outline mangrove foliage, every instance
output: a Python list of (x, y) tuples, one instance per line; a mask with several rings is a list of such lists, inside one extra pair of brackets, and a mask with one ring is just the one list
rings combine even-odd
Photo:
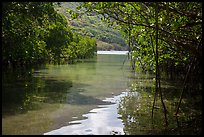
[(63, 14), (57, 13), (54, 7), (58, 3), (48, 2), (3, 2), (2, 5), (2, 63), (5, 64), (19, 65), (39, 63), (48, 61), (50, 62), (59, 63), (65, 61), (69, 63), (73, 63), (76, 59), (80, 59), (92, 57), (96, 51), (96, 39), (74, 33), (70, 28), (67, 18)]
[[(201, 117), (202, 111), (201, 107), (202, 101), (202, 2), (86, 2), (78, 8), (85, 7), (88, 13), (102, 15), (102, 20), (107, 23), (119, 29), (124, 35), (129, 47), (129, 58), (130, 58), (133, 71), (141, 70), (144, 72), (149, 72), (155, 74), (155, 78), (153, 78), (155, 90), (151, 90), (152, 94), (152, 123), (156, 123), (154, 120), (156, 116), (154, 111), (156, 106), (157, 98), (159, 98), (161, 107), (164, 114), (164, 124), (167, 128), (169, 124), (169, 115), (170, 115), (165, 103), (168, 99), (167, 94), (178, 95), (174, 97), (175, 106), (174, 104), (174, 112), (172, 112), (178, 124), (178, 118), (183, 114), (188, 118), (190, 114), (191, 119), (186, 119), (181, 122), (190, 123), (197, 127), (192, 127), (189, 123), (186, 129), (193, 131), (193, 129), (195, 134), (201, 133)], [(162, 82), (164, 79), (176, 83), (180, 83), (180, 89), (177, 93), (173, 90), (169, 91), (162, 89)], [(191, 111), (186, 111), (186, 108)], [(193, 124), (192, 123), (198, 121)]]

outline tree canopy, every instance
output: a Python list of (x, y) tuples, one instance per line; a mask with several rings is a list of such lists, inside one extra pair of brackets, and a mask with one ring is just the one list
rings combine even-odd
[[(202, 56), (202, 3), (196, 2), (158, 2), (158, 22), (159, 58), (160, 65), (164, 67), (164, 69), (169, 69), (172, 67), (182, 68), (187, 71), (187, 67), (190, 63), (193, 57), (196, 60), (194, 64), (200, 72)], [(129, 44), (130, 51), (132, 52), (132, 58), (136, 60), (137, 66), (141, 66), (145, 70), (155, 70), (155, 37), (156, 25), (155, 10), (156, 2), (86, 2), (80, 7), (85, 7), (87, 10), (87, 12), (104, 15), (102, 20), (110, 24), (113, 24), (123, 32)]]
[[(178, 79), (183, 80), (182, 90), (175, 115), (177, 115), (183, 96), (184, 91), (188, 93), (190, 98), (201, 95), (202, 69), (202, 2), (85, 2), (81, 7), (85, 7), (89, 13), (103, 15), (102, 20), (120, 29), (126, 39), (129, 46), (129, 51), (131, 54), (131, 63), (133, 69), (141, 68), (145, 71), (150, 71), (156, 74), (156, 90), (154, 98), (154, 103), (157, 92), (159, 93), (164, 111), (167, 126), (168, 123), (166, 117), (167, 111), (163, 99), (160, 82), (161, 76), (160, 69), (171, 79)], [(152, 113), (152, 118), (153, 116), (154, 104), (153, 102)]]
[[(2, 62), (5, 64), (11, 63), (14, 64), (28, 64), (37, 62), (50, 61), (58, 62), (59, 63), (61, 59), (67, 60), (72, 63), (74, 59), (81, 58), (83, 55), (83, 58), (90, 57), (96, 50), (96, 40), (88, 37), (81, 37), (72, 32), (68, 24), (67, 18), (63, 15), (57, 12), (54, 7), (57, 3), (49, 2), (3, 2), (2, 9), (2, 51), (3, 55)], [(74, 55), (75, 49), (71, 46), (78, 46), (78, 50), (82, 50), (84, 52), (78, 52)], [(81, 40), (87, 42), (86, 46), (79, 45)], [(78, 39), (74, 39), (74, 37), (78, 37)]]

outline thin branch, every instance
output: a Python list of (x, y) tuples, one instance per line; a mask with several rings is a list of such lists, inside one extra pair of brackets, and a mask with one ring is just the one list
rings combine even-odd
[[(202, 16), (197, 15), (195, 12), (183, 12), (179, 11), (176, 9), (169, 6), (168, 9), (169, 7), (169, 11), (170, 11), (177, 14), (184, 16), (186, 16), (190, 17), (194, 19), (197, 18), (202, 20)], [(161, 3), (158, 8), (162, 10), (166, 10), (166, 5), (163, 3)], [(154, 3), (149, 2), (145, 2), (145, 5), (153, 7), (155, 6)]]
[(178, 114), (181, 103), (185, 89), (186, 85), (186, 82), (188, 78), (190, 70), (191, 70), (195, 57), (193, 57), (193, 58), (187, 72), (185, 76), (184, 83), (183, 84), (182, 91), (180, 96), (178, 105), (177, 106), (176, 113), (173, 115), (177, 116), (177, 114)]
[(141, 14), (141, 12), (137, 10), (137, 8), (132, 4), (134, 3), (129, 2), (129, 3), (137, 12), (138, 13), (143, 17), (148, 25), (150, 24), (147, 17), (146, 19), (145, 16)]

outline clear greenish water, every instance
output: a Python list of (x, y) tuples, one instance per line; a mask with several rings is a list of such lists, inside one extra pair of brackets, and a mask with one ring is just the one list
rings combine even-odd
[[(168, 111), (168, 127), (165, 127), (164, 115), (159, 95), (156, 98), (153, 121), (151, 118), (151, 113), (155, 90), (154, 88), (155, 76), (148, 73), (131, 72), (130, 64), (127, 58), (127, 54), (113, 51), (107, 52), (100, 51), (96, 57), (88, 59), (76, 64), (54, 65), (48, 64), (31, 68), (11, 69), (3, 69), (2, 74), (2, 135), (35, 134), (56, 135), (71, 135), (75, 134), (84, 135), (106, 135), (125, 134), (129, 135), (150, 134), (169, 134), (171, 135), (190, 134), (194, 135), (202, 133), (200, 117), (196, 121), (195, 117), (201, 116), (202, 112), (193, 107), (189, 109), (189, 103), (187, 99), (183, 99), (181, 109), (177, 120), (174, 115), (181, 91), (182, 81), (170, 81), (163, 78), (161, 81), (161, 87), (164, 97), (164, 102)], [(189, 123), (185, 121), (194, 121)]]
[(105, 98), (120, 94), (125, 91), (128, 87), (127, 81), (130, 74), (129, 65), (126, 54), (120, 55), (116, 54), (112, 55), (99, 54), (92, 59), (85, 60), (77, 64), (53, 65), (48, 64), (40, 67), (22, 70), (4, 70), (2, 80), (2, 100), (2, 134), (42, 134), (59, 128), (65, 126), (70, 125), (69, 121), (87, 119), (81, 115), (88, 113), (91, 110), (98, 107), (98, 105), (102, 105), (113, 104), (113, 103), (103, 101)]

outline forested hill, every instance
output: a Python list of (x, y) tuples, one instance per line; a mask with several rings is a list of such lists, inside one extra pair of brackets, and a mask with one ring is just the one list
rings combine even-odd
[[(82, 3), (78, 2), (60, 2), (60, 5), (55, 7), (56, 10), (60, 13), (64, 14), (67, 18), (72, 30), (81, 35), (87, 35), (91, 37), (95, 37), (97, 40), (97, 49), (100, 50), (127, 50), (127, 45), (125, 41), (119, 31), (109, 26), (105, 23), (101, 21), (101, 17), (103, 16), (93, 14), (87, 15), (83, 9), (79, 10), (77, 10), (77, 7)], [(72, 19), (70, 12), (70, 11), (74, 11), (79, 13), (81, 15), (77, 17), (78, 18)]]

